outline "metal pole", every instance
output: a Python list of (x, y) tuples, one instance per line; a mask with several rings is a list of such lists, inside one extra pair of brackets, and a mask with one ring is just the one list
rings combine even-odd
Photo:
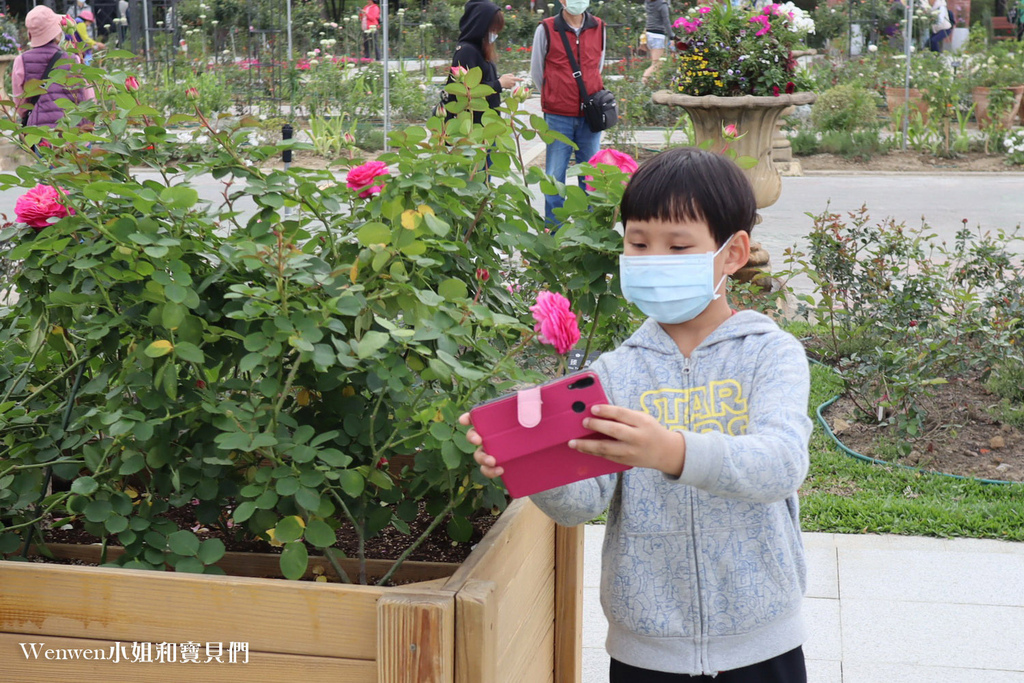
[(381, 25), (383, 30), (382, 34), (383, 48), (382, 52), (383, 66), (383, 124), (384, 128), (383, 135), (383, 148), (385, 153), (389, 151), (388, 137), (390, 128), (390, 101), (389, 92), (390, 88), (389, 77), (389, 23), (388, 0), (381, 0), (382, 7), (381, 12), (382, 18)]
[(902, 142), (901, 149), (905, 151), (908, 143), (909, 121), (911, 105), (910, 98), (911, 65), (912, 53), (913, 17), (913, 0), (906, 0), (905, 13), (906, 28), (905, 35), (905, 56), (906, 60), (905, 83), (905, 105), (906, 109), (903, 117), (902, 128)]
[(143, 12), (143, 29), (145, 34), (146, 56), (147, 66), (150, 58), (150, 50), (151, 50), (149, 25), (149, 5), (148, 0), (142, 0)]
[(293, 46), (292, 23), (292, 0), (287, 0), (287, 29), (288, 51), (288, 63), (290, 69), (293, 63)]

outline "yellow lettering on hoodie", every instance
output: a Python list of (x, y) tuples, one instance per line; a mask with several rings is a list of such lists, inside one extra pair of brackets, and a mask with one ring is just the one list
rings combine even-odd
[(653, 416), (663, 425), (672, 430), (686, 430), (700, 433), (716, 431), (735, 436), (746, 433), (748, 422), (748, 405), (740, 384), (737, 380), (728, 379), (712, 381), (706, 386), (683, 389), (659, 389), (646, 392), (641, 395), (640, 400), (643, 411)]

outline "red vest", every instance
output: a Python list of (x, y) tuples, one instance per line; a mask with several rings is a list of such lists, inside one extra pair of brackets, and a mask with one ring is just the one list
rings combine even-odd
[[(542, 21), (548, 40), (548, 49), (545, 59), (541, 100), (542, 110), (546, 113), (567, 116), (582, 116), (581, 108), (582, 103), (578, 85), (569, 62), (561, 35), (555, 27), (556, 19), (560, 23), (564, 21), (560, 13)], [(600, 61), (604, 43), (604, 22), (588, 12), (585, 16), (583, 27), (578, 37), (571, 28), (567, 28), (566, 35), (577, 62), (580, 66), (588, 95), (604, 88), (600, 72)]]

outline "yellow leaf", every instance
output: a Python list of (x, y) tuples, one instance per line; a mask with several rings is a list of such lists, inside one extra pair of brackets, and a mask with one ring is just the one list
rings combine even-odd
[(275, 529), (271, 528), (266, 530), (266, 533), (269, 538), (269, 541), (272, 546), (279, 547), (283, 547), (284, 543), (280, 542), (275, 539)]
[(435, 415), (433, 419), (434, 422), (440, 422), (444, 420), (443, 416), (440, 410), (438, 409), (435, 413)]
[(328, 582), (327, 576), (321, 575), (320, 576), (316, 576), (315, 581), (318, 582)]
[(359, 269), (359, 265), (358, 261), (355, 261), (352, 266), (350, 273), (350, 281), (354, 284), (357, 280)]
[(55, 325), (50, 332), (54, 335), (63, 335), (64, 333), (64, 328), (60, 326)]
[(171, 352), (174, 347), (170, 341), (166, 340), (158, 340), (153, 342), (146, 348), (144, 352), (146, 356), (153, 358), (161, 357)]
[(427, 205), (418, 205), (417, 210), (420, 214), (424, 216), (428, 214), (434, 216), (436, 216), (435, 212), (431, 206)]
[(306, 524), (304, 520), (301, 516), (295, 515), (291, 517), (296, 520), (299, 525), (303, 528), (305, 528)]
[(342, 395), (345, 397), (350, 397), (355, 395), (355, 391), (354, 387), (350, 386), (345, 386), (342, 391)]
[(408, 230), (414, 230), (422, 219), (420, 214), (416, 211), (412, 210), (405, 210), (401, 216), (401, 223), (403, 227)]
[(303, 406), (309, 405), (311, 395), (308, 389), (303, 388), (299, 392), (297, 397), (297, 401), (298, 405)]

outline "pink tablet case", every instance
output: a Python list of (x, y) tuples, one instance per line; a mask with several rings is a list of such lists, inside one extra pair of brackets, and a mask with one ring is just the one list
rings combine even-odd
[(568, 447), (567, 442), (575, 438), (608, 438), (582, 427), (583, 417), (592, 416), (591, 406), (608, 403), (596, 373), (581, 372), (540, 386), (525, 390), (479, 405), (471, 410), (472, 423), (483, 439), (483, 447), (504, 469), (503, 481), (512, 497), (517, 498), (585, 479), (630, 469), (605, 459), (581, 453)]

